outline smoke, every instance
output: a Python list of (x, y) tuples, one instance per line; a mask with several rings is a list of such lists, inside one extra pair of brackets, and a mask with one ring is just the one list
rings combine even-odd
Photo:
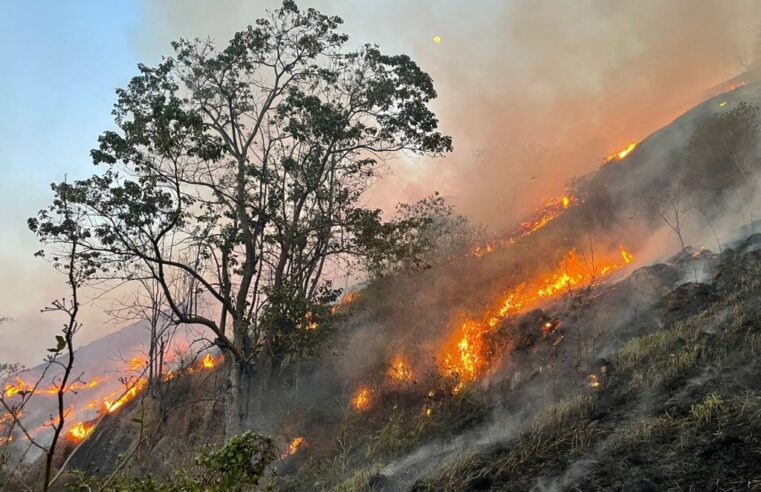
[[(300, 5), (343, 17), (353, 47), (368, 42), (379, 43), (385, 51), (408, 53), (433, 76), (439, 95), (436, 107), (443, 129), (454, 137), (455, 151), (445, 159), (401, 159), (392, 165), (395, 175), (374, 187), (370, 200), (388, 210), (396, 202), (417, 199), (436, 189), (448, 196), (470, 217), (496, 227), (508, 225), (546, 196), (553, 195), (571, 177), (597, 168), (605, 156), (665, 125), (693, 104), (704, 90), (740, 72), (739, 55), (750, 46), (761, 8), (757, 2), (676, 1), (662, 2), (655, 0), (638, 2), (583, 0), (571, 4), (554, 1), (486, 1), (475, 4), (453, 0), (414, 2), (353, 2), (346, 0), (301, 1)], [(150, 56), (168, 52), (168, 41), (181, 36), (209, 36), (221, 42), (262, 15), (263, 9), (278, 6), (274, 0), (251, 2), (222, 1), (210, 8), (207, 2), (195, 1), (144, 3), (150, 23), (136, 35), (137, 44)], [(442, 36), (440, 45), (431, 42), (434, 35)]]

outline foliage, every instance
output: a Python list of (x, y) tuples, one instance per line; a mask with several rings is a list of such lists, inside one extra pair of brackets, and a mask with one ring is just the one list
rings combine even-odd
[[(292, 0), (285, 0), (282, 6), (237, 34), (221, 48), (208, 41), (182, 39), (172, 44), (175, 53), (154, 67), (143, 65), (126, 87), (118, 90), (114, 112), (116, 130), (104, 132), (91, 155), (95, 164), (106, 168), (88, 179), (53, 185), (55, 201), (28, 224), (47, 243), (65, 244), (77, 236), (90, 273), (107, 280), (155, 279), (161, 287), (167, 308), (178, 322), (206, 326), (232, 363), (227, 365), (230, 382), (226, 407), (230, 434), (240, 430), (242, 380), (246, 367), (277, 352), (304, 348), (297, 318), (330, 298), (326, 275), (365, 250), (358, 240), (368, 222), (381, 226), (379, 211), (363, 207), (362, 194), (379, 175), (384, 160), (399, 152), (438, 155), (451, 150), (451, 138), (437, 132), (438, 120), (428, 106), (436, 96), (432, 80), (409, 56), (383, 54), (377, 46), (367, 45), (353, 52), (343, 49), (349, 37), (338, 30), (343, 20), (311, 9), (300, 10)], [(84, 225), (75, 232), (57, 226), (61, 197), (65, 195)], [(198, 309), (209, 301), (216, 305)]]
[(718, 113), (698, 123), (685, 149), (681, 165), (682, 181), (685, 188), (700, 195), (702, 204), (710, 204), (710, 201), (727, 190), (748, 182), (751, 176), (761, 169), (761, 161), (758, 154), (758, 145), (760, 141), (758, 111), (756, 106), (743, 102), (731, 110)]
[(118, 476), (101, 479), (79, 473), (78, 480), (67, 485), (70, 489), (83, 491), (95, 489), (122, 492), (207, 492), (223, 490), (232, 492), (271, 489), (267, 476), (267, 466), (277, 458), (274, 444), (270, 439), (251, 432), (246, 432), (227, 440), (222, 447), (195, 458), (195, 469), (188, 471), (184, 469), (177, 470), (172, 478), (166, 479), (158, 478), (149, 474), (138, 476)]
[(453, 207), (438, 192), (411, 204), (398, 204), (394, 219), (384, 224), (377, 218), (366, 223), (359, 238), (360, 244), (364, 247), (363, 266), (372, 276), (382, 277), (401, 271), (419, 270), (431, 267), (437, 262), (463, 252), (472, 245), (476, 232), (469, 224), (466, 218), (456, 214)]

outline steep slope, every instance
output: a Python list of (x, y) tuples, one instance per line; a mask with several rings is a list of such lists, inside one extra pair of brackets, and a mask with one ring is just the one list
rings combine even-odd
[[(406, 273), (368, 285), (350, 305), (340, 308), (335, 332), (327, 347), (315, 357), (286, 364), (259, 387), (247, 425), (275, 439), (283, 453), (276, 465), (282, 490), (409, 490), (526, 489), (536, 485), (563, 489), (579, 483), (581, 488), (634, 487), (637, 474), (612, 459), (628, 453), (618, 438), (656, 447), (661, 423), (680, 430), (663, 443), (661, 461), (685, 459), (673, 445), (676, 436), (687, 444), (695, 434), (709, 439), (697, 426), (706, 420), (706, 432), (716, 431), (704, 407), (723, 408), (735, 419), (738, 402), (696, 376), (735, 358), (750, 360), (742, 344), (755, 344), (755, 333), (727, 328), (706, 338), (701, 331), (730, 304), (736, 313), (750, 308), (755, 286), (757, 236), (727, 251), (693, 250), (643, 268), (674, 248), (656, 234), (662, 224), (642, 213), (644, 197), (664, 191), (676, 178), (676, 162), (697, 125), (744, 103), (761, 104), (761, 82), (751, 82), (707, 100), (573, 186), (561, 199), (553, 199), (550, 219), (543, 208), (539, 216), (465, 257), (457, 258), (424, 271)], [(138, 451), (125, 472), (166, 474), (190, 460), (201, 444), (221, 440), (222, 410), (218, 400), (221, 381), (211, 372), (172, 382), (168, 407), (159, 410), (150, 399), (124, 406), (119, 414), (105, 420), (80, 449), (73, 466), (97, 475), (113, 471), (124, 454)], [(728, 211), (719, 203), (705, 214), (719, 230), (712, 233), (720, 247), (742, 221), (725, 220)], [(79, 350), (88, 370), (100, 371), (105, 352)], [(667, 473), (644, 458), (637, 458), (651, 483)], [(104, 345), (139, 346), (127, 334)], [(684, 397), (672, 405), (682, 413), (667, 414), (669, 397), (680, 394)], [(481, 331), (463, 337), (458, 329), (474, 325)], [(736, 429), (753, 430), (746, 421), (736, 420)], [(605, 482), (605, 471), (598, 462), (614, 470)], [(691, 484), (694, 476), (686, 473), (681, 483)], [(135, 430), (135, 417), (146, 437)], [(716, 470), (719, 480), (732, 479)], [(636, 434), (641, 420), (644, 434)], [(752, 452), (745, 462), (754, 464)]]
[[(547, 408), (512, 439), (449, 464), (430, 478), (420, 480), (411, 490), (642, 490), (754, 490), (761, 485), (761, 383), (758, 378), (761, 344), (761, 313), (757, 300), (761, 292), (761, 235), (753, 235), (719, 255), (701, 254), (710, 266), (710, 281), (685, 283), (662, 297), (650, 309), (659, 326), (624, 343), (610, 361), (603, 361), (592, 386)], [(634, 273), (629, 283), (678, 266), (688, 266), (693, 261), (680, 256), (668, 265), (657, 265)]]

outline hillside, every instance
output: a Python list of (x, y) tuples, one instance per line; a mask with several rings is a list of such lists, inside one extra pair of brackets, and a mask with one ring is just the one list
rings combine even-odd
[[(620, 344), (609, 360), (601, 360), (591, 376), (589, 388), (538, 411), (534, 422), (523, 427), (512, 440), (496, 443), (434, 471), (432, 477), (418, 480), (411, 490), (691, 490), (756, 490), (761, 484), (761, 446), (759, 420), (761, 409), (761, 386), (758, 381), (761, 320), (757, 299), (761, 291), (761, 236), (753, 235), (717, 255), (706, 251), (674, 257), (670, 262), (640, 269), (612, 290), (627, 290), (626, 299), (636, 292), (663, 292), (680, 269), (707, 268), (707, 280), (684, 283), (662, 295), (656, 294), (647, 308), (625, 323), (629, 334), (615, 334)], [(597, 302), (616, 293), (604, 293)]]
[[(753, 300), (758, 291), (758, 235), (729, 245), (729, 238), (750, 234), (749, 221), (714, 194), (684, 234), (700, 243), (716, 242), (716, 251), (689, 248), (664, 261), (678, 246), (665, 243), (663, 223), (644, 212), (643, 198), (666, 193), (678, 176), (681, 149), (694, 144), (695, 129), (726, 114), (742, 114), (743, 104), (761, 102), (761, 83), (741, 80), (738, 87), (717, 94), (572, 186), (563, 200), (550, 203), (525, 224), (478, 247), (474, 253), (424, 270), (371, 283), (338, 310), (339, 323), (331, 343), (316, 356), (280, 368), (252, 401), (248, 426), (274, 438), (281, 452), (276, 464), (279, 490), (463, 490), (590, 489), (659, 490), (699, 485), (708, 472), (722, 491), (756, 480), (757, 444), (753, 437), (758, 396), (752, 379), (758, 320)], [(201, 443), (221, 442), (221, 381), (211, 375), (187, 375), (168, 383), (168, 408), (159, 409), (149, 400), (132, 402), (102, 422), (77, 453), (71, 466), (95, 475), (113, 472), (126, 452), (137, 456), (125, 468), (129, 473), (166, 475), (179, 466), (189, 466)], [(550, 287), (561, 278), (574, 279), (562, 288)], [(505, 312), (493, 317), (495, 300)]]
[[(318, 350), (265, 369), (247, 398), (246, 427), (271, 438), (277, 450), (270, 477), (279, 490), (611, 490), (658, 490), (699, 488), (709, 476), (715, 490), (734, 490), (758, 484), (759, 446), (755, 435), (761, 403), (755, 379), (759, 319), (754, 300), (758, 294), (761, 238), (754, 233), (755, 180), (731, 181), (713, 172), (744, 144), (749, 166), (756, 166), (757, 124), (754, 106), (761, 104), (761, 83), (742, 77), (644, 140), (610, 156), (599, 169), (559, 190), (520, 225), (477, 243), (469, 253), (372, 281), (333, 305), (329, 341)], [(147, 477), (170, 480), (177, 470), (193, 469), (194, 456), (222, 443), (224, 379), (215, 358), (196, 360), (197, 350), (186, 350), (157, 393), (146, 394), (139, 367), (129, 368), (130, 359), (140, 356), (146, 328), (136, 324), (77, 351), (82, 378), (100, 382), (77, 393), (70, 422), (86, 425), (84, 435), (68, 439), (56, 460), (71, 459), (67, 481), (104, 479), (120, 471), (128, 479)], [(684, 222), (676, 229), (653, 203), (688, 196), (690, 214), (675, 205)], [(175, 342), (186, 349), (196, 343), (204, 350), (212, 343), (191, 330)], [(33, 416), (42, 423), (46, 407)]]

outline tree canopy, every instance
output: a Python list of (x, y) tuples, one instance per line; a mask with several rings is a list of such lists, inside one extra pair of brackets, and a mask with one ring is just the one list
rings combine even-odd
[(90, 277), (126, 280), (155, 279), (162, 288), (167, 307), (179, 322), (205, 325), (236, 369), (232, 370), (231, 393), (240, 391), (234, 372), (282, 349), (282, 342), (309, 343), (309, 336), (291, 336), (306, 331), (303, 316), (318, 317), (330, 312), (320, 308), (338, 296), (328, 276), (346, 257), (367, 255), (368, 242), (357, 240), (383, 223), (380, 210), (365, 208), (361, 198), (391, 155), (401, 153), (438, 155), (451, 150), (451, 138), (438, 132), (438, 119), (428, 106), (436, 96), (431, 77), (406, 55), (388, 56), (372, 44), (352, 51), (344, 49), (349, 37), (339, 31), (342, 20), (311, 9), (301, 11), (292, 0), (286, 0), (282, 6), (239, 33), (221, 49), (211, 41), (183, 39), (172, 44), (175, 53), (154, 67), (139, 65), (139, 74), (118, 91), (113, 113), (117, 129), (103, 133), (91, 158), (102, 170), (88, 179), (53, 185), (55, 203), (30, 221), (30, 227), (48, 244), (65, 244), (67, 231), (55, 225), (62, 195), (84, 220), (77, 233), (82, 253), (87, 255)]

